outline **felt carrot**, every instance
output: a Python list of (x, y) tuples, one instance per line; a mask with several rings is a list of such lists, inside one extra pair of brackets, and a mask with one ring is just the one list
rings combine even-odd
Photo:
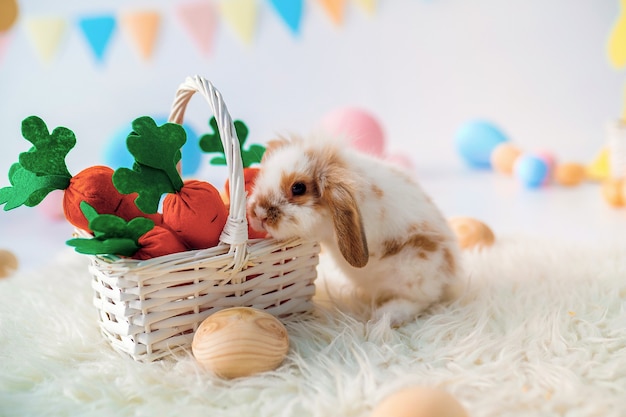
[(85, 254), (100, 255), (114, 255), (130, 257), (137, 259), (147, 259), (188, 250), (168, 228), (155, 225), (153, 221), (147, 218), (139, 217), (127, 221), (117, 216), (109, 214), (98, 214), (96, 210), (86, 202), (81, 202), (80, 207), (82, 212), (89, 221), (89, 228), (93, 230), (94, 238), (76, 238), (68, 240), (67, 244), (74, 247), (77, 252)]
[(142, 117), (132, 121), (133, 131), (127, 138), (127, 147), (136, 160), (132, 168), (118, 168), (113, 175), (113, 183), (121, 193), (137, 193), (136, 204), (145, 213), (156, 213), (162, 196), (166, 194), (162, 205), (163, 223), (178, 235), (181, 241), (191, 249), (202, 249), (217, 245), (228, 215), (226, 208), (214, 186), (206, 182), (192, 180), (183, 182), (177, 169), (177, 164), (181, 158), (181, 148), (187, 140), (184, 129), (178, 124), (166, 123), (159, 127), (151, 117)]
[[(86, 201), (101, 213), (114, 214), (126, 220), (146, 216), (133, 204), (134, 196), (122, 195), (114, 188), (112, 180), (113, 170), (103, 166), (90, 167), (72, 176), (65, 163), (65, 158), (76, 143), (75, 133), (64, 127), (57, 127), (50, 133), (44, 121), (38, 117), (32, 116), (22, 120), (22, 136), (34, 145), (30, 150), (19, 155), (19, 162), (13, 164), (9, 171), (9, 179), (11, 186), (0, 189), (0, 205), (5, 204), (4, 210), (7, 211), (23, 205), (30, 207), (38, 205), (52, 191), (58, 189), (65, 190), (63, 202), (64, 213), (68, 221), (78, 228), (89, 231), (88, 222), (79, 207), (80, 201)], [(161, 220), (160, 215), (149, 216), (157, 225)]]
[[(249, 196), (254, 186), (254, 182), (259, 172), (259, 168), (250, 165), (260, 163), (266, 148), (262, 145), (252, 144), (246, 150), (244, 147), (249, 134), (249, 130), (245, 123), (239, 120), (234, 120), (234, 126), (239, 142), (243, 166), (244, 182), (244, 188)], [(212, 132), (205, 134), (200, 137), (200, 148), (207, 153), (215, 153), (220, 154), (211, 159), (210, 163), (214, 165), (226, 165), (226, 159), (224, 155), (224, 150), (217, 124), (215, 117), (212, 117), (209, 122)], [(249, 238), (263, 238), (267, 234), (258, 232), (249, 226), (248, 231)], [(225, 201), (228, 203), (230, 199), (230, 188), (229, 179), (227, 179), (224, 186), (225, 196)]]

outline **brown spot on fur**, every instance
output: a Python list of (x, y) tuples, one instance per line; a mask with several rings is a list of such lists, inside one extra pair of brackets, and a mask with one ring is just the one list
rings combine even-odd
[[(314, 205), (316, 204), (320, 196), (320, 191), (317, 182), (309, 175), (294, 173), (283, 173), (281, 179), (281, 186), (284, 194), (289, 202), (293, 204), (303, 205), (307, 203)], [(301, 195), (294, 195), (292, 191), (292, 186), (297, 183), (303, 183), (306, 187), (306, 192)]]
[(383, 242), (383, 253), (380, 259), (395, 255), (402, 251), (406, 247), (411, 247), (419, 249), (423, 252), (435, 252), (439, 247), (439, 240), (427, 235), (418, 233), (410, 236), (407, 240), (402, 241), (395, 239)]
[(443, 250), (443, 256), (445, 264), (444, 269), (451, 274), (454, 274), (456, 269), (456, 261), (452, 253), (448, 247), (444, 247)]
[(374, 194), (378, 199), (382, 199), (384, 196), (384, 192), (381, 188), (374, 184), (371, 187), (372, 191)]

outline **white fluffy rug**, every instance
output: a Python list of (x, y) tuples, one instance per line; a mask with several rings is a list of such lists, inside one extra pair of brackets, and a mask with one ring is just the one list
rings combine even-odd
[(413, 323), (391, 330), (386, 322), (365, 323), (325, 304), (319, 319), (287, 324), (292, 346), (287, 360), (276, 372), (225, 382), (198, 368), (189, 353), (152, 364), (137, 363), (113, 351), (100, 335), (91, 301), (90, 282), (83, 257), (64, 253), (54, 265), (34, 273), (18, 274), (0, 282), (0, 415), (5, 416), (268, 416), (368, 416), (372, 408), (386, 395), (408, 385), (436, 386), (449, 391), (463, 404), (471, 416), (626, 416), (626, 245), (605, 247), (595, 246), (577, 247), (560, 243), (501, 238), (491, 250), (465, 254), (468, 279), (464, 297), (451, 305), (439, 306)]

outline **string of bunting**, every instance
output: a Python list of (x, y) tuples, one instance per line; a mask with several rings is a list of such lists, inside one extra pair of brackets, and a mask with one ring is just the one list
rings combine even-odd
[(267, 7), (275, 13), (284, 24), (289, 33), (296, 37), (300, 32), (303, 20), (310, 2), (320, 8), (334, 25), (343, 26), (348, 1), (351, 1), (370, 16), (375, 13), (378, 0), (194, 0), (171, 4), (172, 10), (147, 9), (75, 16), (20, 16), (18, 0), (1, 0), (0, 5), (0, 14), (4, 16), (0, 21), (0, 59), (8, 48), (14, 31), (19, 26), (23, 27), (35, 52), (44, 63), (49, 63), (56, 57), (72, 30), (76, 30), (85, 40), (96, 62), (104, 63), (109, 49), (120, 31), (144, 61), (152, 59), (161, 31), (164, 18), (174, 18), (180, 27), (192, 40), (199, 53), (206, 57), (210, 56), (218, 27), (222, 21), (241, 42), (247, 45), (252, 44), (257, 30), (260, 7)]

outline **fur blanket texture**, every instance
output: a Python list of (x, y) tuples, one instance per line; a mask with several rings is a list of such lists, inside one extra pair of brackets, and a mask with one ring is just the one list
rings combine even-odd
[(321, 264), (316, 314), (306, 320), (286, 321), (291, 345), (287, 360), (275, 371), (233, 380), (223, 380), (200, 368), (189, 351), (151, 364), (139, 363), (114, 351), (99, 333), (85, 258), (70, 252), (61, 254), (54, 263), (34, 271), (14, 274), (0, 283), (0, 416), (127, 416), (366, 417), (384, 397), (404, 387), (418, 385), (442, 388), (458, 399), (471, 417), (504, 416), (626, 416), (626, 243), (578, 245), (517, 237), (501, 238), (488, 250), (464, 252), (466, 283), (462, 296), (452, 303), (436, 306), (414, 321), (394, 330), (386, 321), (367, 322), (367, 307), (346, 301), (332, 272)]

